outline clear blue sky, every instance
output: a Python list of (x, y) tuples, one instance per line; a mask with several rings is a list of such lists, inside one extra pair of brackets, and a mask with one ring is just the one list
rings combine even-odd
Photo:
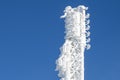
[(55, 66), (55, 61), (60, 53), (59, 48), (64, 42), (64, 22), (63, 20), (59, 18), (63, 13), (64, 8), (68, 5), (75, 7), (81, 4), (88, 6), (89, 8), (88, 12), (91, 14), (91, 24), (90, 22), (91, 28), (91, 37), (92, 41), (91, 42), (92, 48), (88, 51), (85, 52), (85, 80), (119, 80), (120, 78), (120, 1), (118, 0), (0, 0), (0, 80), (60, 80), (57, 76), (57, 72), (54, 71), (56, 64)]

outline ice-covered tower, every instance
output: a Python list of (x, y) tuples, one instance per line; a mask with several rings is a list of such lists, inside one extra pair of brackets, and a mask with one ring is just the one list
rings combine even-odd
[(60, 71), (59, 72), (58, 76), (62, 78), (59, 80), (84, 80), (84, 54), (85, 48), (88, 49), (90, 48), (90, 45), (88, 44), (90, 41), (90, 37), (89, 39), (90, 32), (88, 31), (90, 27), (89, 25), (90, 21), (88, 18), (89, 18), (89, 14), (86, 14), (86, 11), (88, 8), (82, 5), (79, 6), (75, 8), (70, 7), (72, 6), (67, 6), (64, 11), (64, 15), (62, 16), (61, 17), (61, 18), (65, 18), (65, 26), (66, 32), (65, 30), (66, 35), (65, 38), (65, 42), (61, 48), (60, 47), (61, 53), (59, 57), (56, 62), (57, 65), (56, 70)]

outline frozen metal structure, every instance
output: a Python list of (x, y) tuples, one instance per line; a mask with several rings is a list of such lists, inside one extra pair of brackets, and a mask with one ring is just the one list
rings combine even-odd
[(85, 48), (88, 49), (90, 48), (90, 45), (88, 44), (90, 41), (90, 37), (89, 39), (90, 33), (89, 31), (90, 27), (89, 25), (90, 21), (88, 18), (89, 18), (89, 14), (86, 14), (86, 11), (88, 8), (82, 5), (79, 6), (75, 8), (70, 7), (72, 6), (67, 6), (64, 11), (64, 15), (62, 16), (61, 17), (61, 18), (65, 18), (65, 26), (66, 32), (65, 30), (66, 35), (65, 38), (65, 42), (61, 48), (60, 49), (61, 53), (59, 57), (56, 61), (57, 66), (56, 68), (59, 72), (58, 76), (62, 78), (59, 80), (84, 80), (84, 54)]

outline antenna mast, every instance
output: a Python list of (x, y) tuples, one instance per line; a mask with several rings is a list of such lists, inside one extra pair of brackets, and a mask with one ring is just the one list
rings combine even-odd
[(65, 18), (65, 30), (66, 28), (65, 33), (66, 33), (65, 38), (65, 42), (61, 48), (60, 49), (61, 53), (59, 57), (56, 61), (57, 66), (56, 68), (59, 72), (58, 76), (62, 78), (59, 80), (84, 80), (84, 54), (85, 48), (88, 49), (90, 48), (90, 45), (88, 44), (90, 41), (90, 37), (89, 39), (90, 33), (89, 31), (88, 31), (90, 27), (89, 25), (90, 21), (88, 18), (89, 18), (89, 14), (86, 14), (86, 11), (88, 8), (82, 5), (79, 6), (75, 8), (70, 7), (72, 6), (67, 6), (64, 11), (64, 15), (62, 16), (61, 17), (61, 18)]

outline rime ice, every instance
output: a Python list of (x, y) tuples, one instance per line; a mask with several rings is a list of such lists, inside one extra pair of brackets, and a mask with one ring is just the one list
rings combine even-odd
[(61, 17), (61, 18), (65, 18), (65, 30), (66, 28), (65, 32), (66, 34), (65, 38), (65, 42), (61, 48), (60, 47), (61, 53), (59, 57), (57, 61), (56, 59), (56, 63), (57, 65), (56, 70), (60, 71), (59, 72), (58, 76), (62, 78), (59, 80), (84, 80), (84, 54), (85, 48), (88, 49), (90, 48), (90, 45), (88, 44), (90, 41), (90, 37), (89, 39), (90, 33), (88, 30), (89, 30), (90, 26), (89, 27), (90, 20), (88, 20), (88, 19), (90, 15), (85, 13), (88, 8), (82, 5), (79, 6), (75, 8), (70, 7), (72, 6), (67, 6), (64, 11), (64, 15), (62, 16)]

